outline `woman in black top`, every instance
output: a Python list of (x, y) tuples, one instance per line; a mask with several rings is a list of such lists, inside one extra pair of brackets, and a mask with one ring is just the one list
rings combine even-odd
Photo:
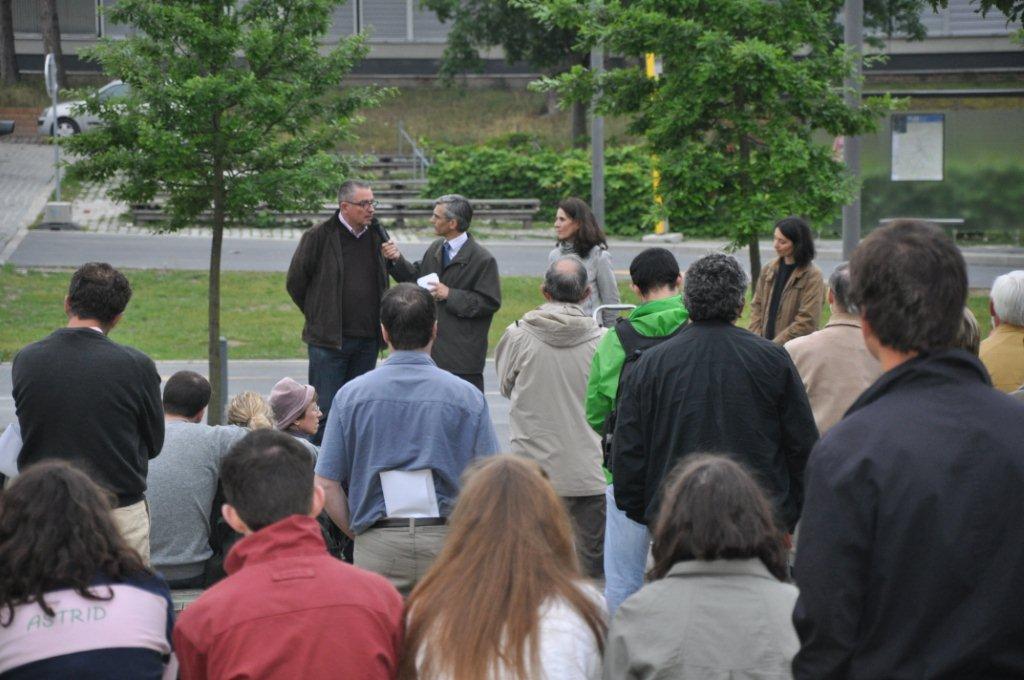
[(825, 285), (821, 270), (812, 262), (815, 252), (812, 233), (806, 221), (792, 215), (776, 223), (773, 244), (778, 258), (762, 270), (757, 282), (751, 308), (750, 330), (781, 345), (794, 338), (817, 331), (825, 296)]

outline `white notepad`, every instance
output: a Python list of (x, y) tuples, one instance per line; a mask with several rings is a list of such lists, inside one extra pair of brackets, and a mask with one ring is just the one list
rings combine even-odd
[(388, 471), (380, 473), (387, 517), (412, 518), (435, 518), (440, 516), (436, 493), (431, 469), (411, 471)]
[(21, 435), (19, 422), (15, 421), (8, 426), (0, 436), (0, 473), (9, 478), (15, 478), (18, 474), (17, 460), (23, 445)]
[(430, 273), (417, 279), (417, 285), (431, 291), (440, 283), (439, 277), (437, 273)]

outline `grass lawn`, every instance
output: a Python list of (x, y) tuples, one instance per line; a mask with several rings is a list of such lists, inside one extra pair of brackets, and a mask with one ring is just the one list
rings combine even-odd
[[(137, 347), (155, 359), (196, 359), (206, 357), (207, 278), (205, 272), (186, 271), (133, 270), (126, 272), (133, 286), (133, 298), (122, 321), (113, 334), (115, 341)], [(222, 276), (222, 334), (229, 339), (231, 359), (269, 359), (306, 358), (306, 349), (300, 338), (302, 318), (286, 294), (283, 273), (224, 272)], [(61, 304), (72, 271), (17, 270), (8, 265), (0, 269), (0, 361), (10, 361), (19, 348), (42, 337), (65, 323)], [(489, 346), (492, 350), (507, 325), (542, 302), (539, 277), (505, 277), (502, 281), (503, 303), (491, 326)], [(991, 330), (986, 291), (975, 291), (968, 302), (981, 324), (983, 338)], [(626, 282), (620, 282), (623, 302), (637, 303)], [(749, 314), (748, 308), (740, 321), (746, 325)]]

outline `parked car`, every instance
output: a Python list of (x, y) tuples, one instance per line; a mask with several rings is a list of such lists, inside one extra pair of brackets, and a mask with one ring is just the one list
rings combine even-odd
[(15, 122), (10, 120), (0, 120), (0, 136), (8, 135), (13, 133), (15, 126)]
[[(97, 116), (83, 111), (82, 106), (85, 102), (80, 100), (59, 103), (57, 107), (55, 125), (53, 107), (47, 107), (42, 113), (38, 120), (38, 131), (40, 135), (68, 136), (82, 132), (102, 124), (101, 120)], [(103, 86), (98, 92), (101, 101), (113, 98), (125, 96), (130, 93), (130, 86), (120, 80), (115, 80)]]

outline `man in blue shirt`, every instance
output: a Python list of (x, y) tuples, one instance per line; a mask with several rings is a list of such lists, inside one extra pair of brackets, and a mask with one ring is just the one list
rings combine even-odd
[[(437, 367), (429, 355), (437, 332), (435, 303), (429, 292), (413, 284), (400, 284), (385, 293), (380, 304), (383, 336), (390, 350), (390, 357), (376, 369), (345, 384), (334, 398), (316, 468), (316, 482), (324, 488), (327, 512), (335, 523), (355, 540), (355, 565), (385, 575), (404, 595), (409, 592), (439, 552), (448, 529), (444, 524), (456, 501), (463, 471), (476, 458), (498, 453), (498, 446), (485, 397), (469, 383)], [(398, 510), (389, 513), (380, 475), (391, 471), (412, 472), (429, 470), (437, 507), (437, 517), (412, 517)], [(389, 501), (393, 506), (399, 498), (391, 497)]]

